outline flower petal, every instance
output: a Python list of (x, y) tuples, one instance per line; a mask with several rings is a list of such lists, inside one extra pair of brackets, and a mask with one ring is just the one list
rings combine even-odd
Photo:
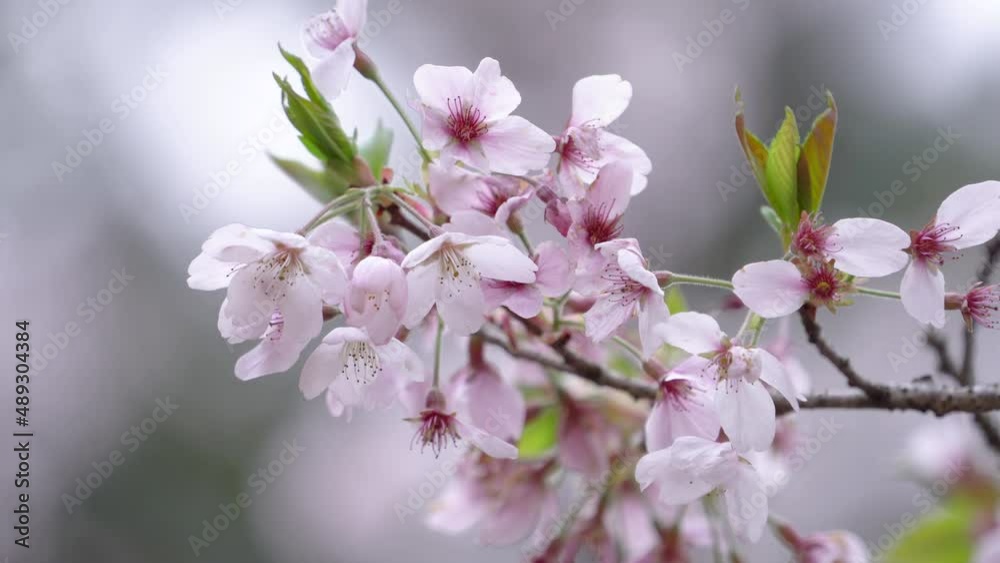
[(828, 241), (827, 255), (835, 260), (836, 268), (853, 276), (870, 277), (881, 277), (897, 272), (906, 266), (910, 256), (905, 252), (911, 242), (908, 234), (891, 223), (871, 218), (851, 218), (838, 221), (833, 225), (833, 232)]
[(536, 274), (536, 286), (545, 297), (558, 297), (569, 291), (573, 284), (574, 278), (574, 267), (566, 251), (553, 241), (546, 241), (536, 246), (535, 261), (538, 267)]
[(595, 342), (600, 342), (607, 338), (629, 319), (635, 308), (634, 304), (630, 305), (623, 305), (615, 294), (602, 294), (588, 311), (584, 314), (585, 332), (588, 338)]
[(944, 277), (940, 269), (923, 261), (913, 261), (906, 270), (903, 277), (900, 290), (902, 303), (906, 312), (919, 322), (925, 324), (931, 324), (936, 327), (942, 327), (945, 323), (944, 294)]
[(808, 298), (809, 290), (797, 267), (791, 263), (783, 260), (772, 260), (749, 264), (740, 269), (733, 277), (734, 292), (752, 312), (766, 318), (776, 318), (790, 314), (798, 310)]
[(963, 249), (987, 242), (995, 236), (1000, 228), (1000, 181), (986, 181), (965, 186), (950, 194), (941, 204), (935, 218), (935, 224), (957, 227), (959, 237), (951, 244), (958, 249)]
[(794, 410), (798, 410), (799, 407), (797, 398), (799, 394), (781, 361), (765, 350), (759, 348), (758, 355), (762, 364), (760, 379), (778, 391), (791, 405)]
[(714, 318), (705, 314), (692, 312), (683, 312), (672, 316), (669, 321), (658, 328), (662, 333), (665, 342), (681, 349), (691, 354), (700, 354), (718, 351), (722, 345), (725, 335)]
[(439, 264), (435, 261), (417, 266), (407, 273), (407, 289), (408, 301), (406, 311), (402, 321), (406, 327), (412, 329), (421, 323), (430, 311), (434, 303), (434, 298), (440, 270)]
[(632, 167), (634, 173), (631, 189), (631, 195), (636, 195), (644, 190), (647, 184), (647, 175), (651, 172), (652, 164), (646, 153), (637, 145), (628, 140), (607, 131), (600, 131), (599, 136), (602, 153), (602, 162), (618, 161), (626, 163)]
[(436, 283), (433, 289), (438, 313), (448, 327), (458, 335), (467, 335), (479, 330), (485, 321), (484, 315), (486, 311), (485, 300), (480, 284), (480, 280), (473, 276), (473, 272), (458, 268), (455, 272), (439, 270)]
[(669, 309), (664, 300), (662, 293), (649, 292), (642, 299), (639, 310), (638, 319), (639, 332), (643, 356), (647, 358), (651, 357), (664, 343), (662, 334), (656, 327), (668, 321), (670, 316)]
[(503, 459), (516, 459), (518, 456), (518, 448), (511, 444), (481, 429), (477, 428), (458, 419), (454, 421), (456, 431), (462, 439), (467, 441), (491, 457)]
[(482, 277), (505, 281), (509, 281), (521, 283), (533, 283), (535, 279), (535, 272), (538, 267), (530, 258), (505, 239), (492, 236), (488, 242), (483, 242), (466, 246), (462, 250), (467, 259), (471, 262)]
[(745, 452), (751, 450), (761, 451), (769, 449), (774, 439), (776, 427), (775, 406), (769, 392), (762, 384), (756, 383), (751, 384), (742, 378), (722, 382), (714, 398), (722, 427), (738, 452)]
[(318, 63), (313, 70), (312, 74), (317, 85), (325, 96), (332, 99), (338, 97), (345, 89), (349, 81), (355, 61), (356, 56), (353, 41), (344, 41)]
[(582, 126), (605, 127), (617, 119), (625, 110), (628, 106), (632, 95), (632, 85), (617, 74), (610, 75), (595, 75), (586, 77), (577, 81), (573, 88), (572, 99), (572, 115), (570, 121), (570, 126), (578, 127)]
[(502, 75), (498, 61), (488, 57), (481, 60), (473, 75), (475, 82), (475, 91), (472, 103), (483, 115), (487, 121), (491, 121), (508, 116), (521, 102), (520, 94), (510, 80)]
[(426, 64), (419, 67), (414, 73), (414, 86), (421, 103), (444, 116), (449, 114), (448, 99), (460, 98), (464, 101), (472, 101), (475, 90), (475, 86), (472, 72), (468, 68), (457, 66), (442, 66)]
[(517, 175), (544, 168), (547, 164), (555, 147), (555, 141), (550, 135), (520, 116), (508, 116), (490, 124), (488, 131), (479, 138), (479, 143), (488, 162), (490, 171)]

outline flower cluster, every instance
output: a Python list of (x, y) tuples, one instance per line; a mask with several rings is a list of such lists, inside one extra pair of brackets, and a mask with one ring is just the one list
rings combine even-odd
[[(811, 389), (807, 376), (789, 349), (786, 327), (777, 341), (761, 342), (764, 323), (808, 307), (837, 310), (864, 293), (893, 296), (863, 284), (907, 267), (898, 299), (919, 322), (943, 325), (946, 309), (960, 310), (967, 322), (993, 326), (1000, 290), (977, 285), (963, 295), (944, 294), (944, 256), (991, 239), (1000, 227), (1000, 181), (961, 187), (946, 199), (927, 226), (909, 234), (885, 221), (861, 218), (824, 224), (818, 210), (826, 174), (811, 174), (806, 203), (781, 204), (763, 182), (783, 244), (782, 258), (748, 264), (730, 282), (655, 270), (636, 239), (623, 236), (628, 203), (646, 189), (652, 166), (643, 149), (610, 130), (632, 100), (632, 84), (617, 75), (588, 76), (574, 84), (565, 129), (551, 134), (515, 113), (522, 97), (494, 59), (485, 57), (476, 68), (422, 65), (413, 76), (420, 127), (411, 123), (357, 43), (367, 14), (365, 0), (340, 0), (336, 10), (310, 20), (305, 31), (306, 47), (320, 60), (311, 66), (283, 51), (300, 75), (306, 97), (279, 77), (286, 113), (322, 169), (275, 160), (325, 206), (294, 234), (233, 224), (213, 232), (189, 267), (189, 285), (196, 290), (227, 289), (218, 317), (219, 332), (230, 342), (258, 341), (234, 366), (243, 381), (289, 370), (306, 354), (298, 385), (307, 400), (323, 394), (334, 417), (399, 405), (414, 432), (411, 446), (440, 455), (445, 448), (465, 448), (459, 469), (429, 517), (431, 527), (451, 533), (478, 526), (482, 543), (507, 544), (527, 539), (526, 552), (535, 561), (567, 561), (588, 550), (604, 561), (687, 561), (692, 548), (726, 549), (736, 561), (738, 540), (758, 541), (767, 525), (775, 473), (783, 473), (796, 428), (777, 416), (778, 406), (797, 411)], [(386, 165), (392, 136), (380, 133), (364, 148), (343, 132), (328, 100), (343, 91), (354, 69), (379, 87), (406, 121), (424, 160), (418, 176), (400, 179)], [(668, 306), (668, 290), (687, 282), (731, 289), (750, 311), (742, 327), (730, 337), (711, 315)], [(845, 532), (800, 536), (784, 524), (777, 531), (800, 561), (867, 562), (864, 545)], [(612, 365), (650, 395), (638, 399), (572, 374)], [(573, 479), (589, 481), (570, 508), (560, 508), (560, 489)], [(742, 112), (737, 121), (742, 141), (755, 158), (769, 150), (742, 128)], [(455, 372), (442, 374), (445, 352), (463, 359)], [(532, 230), (552, 233), (551, 239), (534, 245), (526, 227), (533, 218)], [(823, 161), (806, 141), (807, 168)], [(336, 322), (307, 354), (309, 344)]]

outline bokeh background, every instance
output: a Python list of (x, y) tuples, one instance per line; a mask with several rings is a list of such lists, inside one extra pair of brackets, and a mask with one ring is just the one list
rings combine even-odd
[[(260, 562), (515, 561), (518, 549), (480, 549), (470, 537), (444, 537), (426, 530), (418, 513), (400, 520), (395, 509), (444, 462), (408, 449), (412, 429), (394, 412), (363, 415), (349, 423), (329, 417), (321, 401), (303, 402), (293, 373), (241, 384), (231, 373), (240, 352), (221, 341), (214, 326), (222, 295), (190, 291), (185, 284), (187, 264), (212, 229), (233, 222), (293, 231), (318, 207), (270, 163), (266, 155), (305, 156), (279, 111), (279, 94), (270, 74), (291, 72), (277, 54), (277, 42), (302, 52), (298, 31), (309, 16), (331, 6), (320, 0), (65, 1), (51, 17), (41, 18), (44, 1), (8, 0), (0, 4), (0, 28), (9, 39), (0, 52), (0, 136), (3, 338), (12, 342), (14, 319), (29, 318), (35, 350), (50, 342), (59, 348), (32, 382), (31, 551), (12, 546), (13, 454), (1, 455), (5, 512), (0, 555), (12, 562)], [(617, 131), (645, 148), (654, 163), (649, 188), (632, 204), (626, 226), (660, 267), (727, 277), (744, 262), (772, 257), (775, 243), (756, 211), (763, 201), (753, 181), (730, 178), (744, 162), (733, 132), (734, 86), (742, 87), (751, 129), (769, 139), (786, 104), (796, 110), (803, 128), (819, 113), (816, 92), (831, 89), (841, 112), (825, 212), (830, 219), (859, 215), (859, 207), (909, 229), (924, 225), (943, 196), (966, 183), (999, 177), (1000, 4), (990, 0), (803, 1), (401, 0), (401, 13), (377, 21), (367, 48), (391, 86), (403, 96), (416, 67), (427, 62), (474, 67), (484, 55), (497, 58), (524, 98), (517, 112), (552, 133), (563, 127), (574, 81), (589, 74), (619, 73), (632, 82), (636, 94)], [(818, 412), (800, 416), (806, 436), (830, 416), (843, 426), (773, 500), (773, 509), (808, 530), (848, 527), (873, 541), (913, 506), (916, 486), (899, 477), (898, 455), (910, 431), (931, 418), (888, 413)], [(895, 302), (866, 301), (825, 321), (831, 337), (873, 380), (907, 380), (931, 371), (932, 359), (915, 340), (921, 332)], [(394, 160), (399, 166), (414, 150), (399, 121), (372, 85), (356, 77), (335, 109), (365, 137), (379, 118), (399, 130)], [(253, 503), (196, 558), (187, 541), (241, 492), (250, 492)], [(118, 449), (125, 459), (81, 504), (68, 511), (63, 499)], [(294, 441), (304, 449), (260, 495), (246, 481)], [(158, 398), (179, 406), (132, 452), (121, 435), (153, 414)], [(52, 166), (104, 121), (108, 129), (91, 153), (59, 175)], [(820, 389), (844, 384), (813, 351), (800, 344), (799, 352)], [(905, 164), (932, 147), (943, 129), (955, 138), (917, 178)], [(996, 381), (997, 333), (985, 333), (978, 366), (982, 379)], [(950, 290), (963, 289), (980, 257), (974, 252), (947, 266)], [(684, 50), (728, 8), (733, 20), (694, 57)], [(759, 562), (785, 560), (775, 540), (767, 538), (751, 551)], [(706, 311), (719, 307), (718, 293), (693, 291), (689, 299)], [(907, 189), (888, 204), (877, 196), (898, 179)], [(117, 274), (134, 277), (117, 295), (104, 291)], [(13, 381), (4, 380), (0, 404), (12, 410)], [(31, 35), (23, 18), (47, 21)], [(205, 190), (206, 184), (229, 175), (222, 190)], [(384, 10), (387, 0), (370, 0), (370, 13)], [(61, 336), (70, 321), (81, 327), (73, 336)], [(899, 276), (878, 285), (892, 289)]]

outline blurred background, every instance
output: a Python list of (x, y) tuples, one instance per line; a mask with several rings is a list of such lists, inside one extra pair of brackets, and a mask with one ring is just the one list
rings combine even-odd
[[(13, 341), (13, 320), (27, 318), (36, 351), (51, 342), (51, 355), (35, 366), (31, 389), (31, 550), (13, 547), (13, 454), (1, 455), (5, 519), (0, 555), (14, 562), (255, 562), (516, 561), (518, 548), (483, 549), (469, 537), (444, 537), (424, 528), (425, 505), (402, 519), (396, 511), (446, 461), (408, 449), (412, 429), (393, 412), (363, 415), (350, 422), (329, 417), (321, 400), (305, 403), (295, 385), (298, 370), (242, 384), (231, 373), (242, 348), (229, 347), (216, 332), (216, 313), (223, 296), (188, 290), (185, 269), (210, 231), (231, 222), (293, 231), (319, 207), (269, 162), (266, 153), (305, 158), (283, 115), (271, 72), (290, 73), (275, 44), (303, 53), (298, 31), (309, 17), (332, 6), (324, 1), (182, 0), (167, 2), (110, 0), (7, 0), (0, 5), (0, 24), (9, 42), (0, 52), (0, 165), (4, 178), (0, 217), (4, 342)], [(999, 177), (1000, 4), (990, 0), (842, 2), (734, 0), (690, 2), (586, 0), (401, 0), (401, 12), (379, 20), (388, 0), (369, 0), (369, 51), (392, 88), (408, 98), (414, 69), (426, 62), (474, 67), (483, 56), (495, 56), (524, 98), (516, 113), (555, 134), (566, 122), (573, 83), (588, 74), (618, 73), (633, 83), (635, 94), (616, 131), (642, 146), (654, 162), (648, 189), (633, 203), (625, 225), (657, 267), (727, 277), (744, 263), (774, 256), (774, 238), (757, 214), (763, 200), (753, 180), (739, 173), (744, 161), (733, 131), (734, 86), (742, 87), (749, 127), (764, 139), (771, 137), (786, 105), (794, 109), (804, 131), (821, 110), (819, 92), (835, 94), (841, 115), (824, 214), (830, 219), (867, 214), (913, 229), (926, 224), (944, 195), (965, 184)], [(916, 486), (900, 478), (898, 458), (909, 431), (932, 419), (909, 413), (809, 412), (799, 417), (806, 436), (829, 418), (844, 427), (805, 464), (771, 506), (806, 531), (847, 527), (873, 541), (913, 506)], [(824, 322), (832, 339), (871, 379), (906, 381), (931, 371), (934, 361), (918, 342), (920, 330), (895, 302), (867, 301)], [(397, 129), (394, 163), (401, 168), (414, 147), (373, 85), (356, 76), (335, 109), (366, 138), (379, 118)], [(196, 557), (188, 541), (244, 491), (253, 501)], [(818, 390), (844, 383), (803, 341), (795, 323), (791, 331)], [(981, 257), (975, 250), (946, 268), (949, 290), (963, 290)], [(996, 381), (997, 333), (983, 333), (978, 366), (983, 381)], [(274, 481), (250, 489), (247, 479), (289, 450)], [(785, 560), (777, 541), (768, 537), (752, 549), (753, 561)], [(688, 298), (705, 311), (720, 308), (719, 293), (693, 291)], [(13, 404), (13, 383), (0, 385), (0, 405)], [(76, 157), (66, 152), (86, 138), (94, 150)], [(107, 477), (86, 479), (119, 460)], [(737, 318), (723, 317), (724, 328), (736, 329)], [(893, 290), (898, 275), (876, 285)], [(906, 189), (892, 195), (895, 180)]]

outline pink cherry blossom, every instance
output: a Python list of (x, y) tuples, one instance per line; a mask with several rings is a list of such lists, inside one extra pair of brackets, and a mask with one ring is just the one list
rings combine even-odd
[(700, 375), (707, 365), (707, 360), (697, 356), (692, 356), (665, 374), (659, 381), (659, 392), (645, 425), (646, 451), (654, 451), (667, 448), (678, 438), (684, 436), (696, 436), (711, 440), (718, 438), (720, 427), (720, 422), (714, 406), (714, 386), (708, 385)]
[(483, 324), (486, 305), (481, 284), (482, 278), (523, 283), (534, 283), (537, 265), (510, 243), (508, 239), (495, 236), (474, 236), (456, 232), (443, 232), (413, 249), (404, 259), (402, 266), (407, 272), (409, 302), (404, 324), (411, 328), (418, 325), (434, 305), (447, 326), (457, 334), (466, 335), (477, 331)]
[(537, 247), (533, 259), (537, 266), (536, 277), (533, 283), (484, 279), (482, 285), (487, 307), (491, 309), (504, 305), (523, 318), (533, 318), (541, 312), (545, 298), (556, 298), (566, 293), (572, 287), (574, 279), (574, 268), (568, 253), (552, 241), (545, 241)]
[(987, 242), (995, 236), (1000, 228), (1000, 181), (988, 181), (965, 186), (950, 194), (942, 203), (933, 219), (921, 230), (911, 232), (911, 243), (908, 249), (912, 259), (903, 277), (900, 291), (904, 308), (914, 318), (921, 323), (942, 327), (945, 321), (944, 304), (944, 276), (940, 269), (948, 254)]
[(441, 210), (450, 215), (472, 210), (493, 218), (499, 226), (507, 227), (515, 212), (524, 207), (531, 199), (535, 190), (530, 184), (509, 176), (494, 176), (482, 174), (455, 165), (445, 166), (436, 161), (429, 166), (429, 178), (430, 192), (436, 204)]
[(345, 291), (346, 277), (339, 260), (333, 252), (312, 244), (300, 235), (252, 228), (236, 224), (217, 229), (202, 246), (202, 253), (190, 263), (188, 283), (193, 289), (210, 290), (229, 288), (220, 311), (218, 324), (221, 335), (233, 344), (260, 338), (261, 343), (237, 363), (236, 374), (244, 380), (287, 370), (294, 364), (305, 345), (321, 331), (323, 302), (337, 304)]
[(638, 194), (646, 187), (648, 174), (651, 170), (651, 162), (643, 150), (628, 140), (611, 133), (606, 129), (626, 110), (632, 95), (632, 85), (617, 75), (596, 75), (581, 79), (573, 86), (572, 113), (566, 128), (558, 139), (558, 179), (564, 195), (573, 199), (583, 197), (586, 187), (592, 183), (603, 166), (613, 161), (619, 161), (628, 165), (634, 172), (628, 191), (633, 195)]
[(716, 383), (715, 406), (723, 429), (732, 442), (737, 451), (744, 452), (751, 450), (763, 451), (770, 447), (775, 435), (775, 406), (765, 383), (783, 396), (794, 408), (798, 408), (797, 392), (778, 359), (763, 349), (735, 344), (723, 333), (715, 319), (702, 313), (684, 312), (673, 316), (668, 322), (657, 327), (665, 342), (695, 355), (706, 355), (710, 360), (702, 371), (703, 376)]
[(559, 426), (558, 441), (558, 459), (565, 468), (578, 472), (589, 478), (595, 479), (601, 476), (609, 467), (608, 453), (613, 445), (616, 432), (599, 410), (582, 401), (567, 401), (564, 406)]
[(457, 160), (484, 171), (519, 175), (545, 167), (555, 147), (555, 142), (549, 135), (523, 118), (509, 115), (520, 103), (520, 95), (510, 80), (501, 75), (499, 63), (491, 58), (484, 58), (474, 73), (463, 67), (451, 67), (424, 65), (418, 68), (414, 76), (414, 83), (423, 115), (423, 142), (427, 149), (440, 152), (440, 157)]
[(348, 275), (352, 273), (353, 269), (360, 257), (361, 249), (361, 241), (360, 236), (356, 228), (342, 219), (338, 218), (324, 222), (312, 230), (307, 236), (307, 240), (312, 244), (332, 251), (339, 259)]
[(312, 17), (306, 25), (303, 36), (303, 41), (307, 50), (322, 61), (313, 70), (313, 74), (326, 95), (334, 97), (340, 94), (347, 85), (356, 56), (355, 45), (362, 31), (366, 21), (367, 0), (338, 0), (336, 9)]
[(511, 423), (516, 417), (512, 414), (509, 421), (492, 421), (487, 413), (485, 428), (477, 425), (472, 418), (472, 414), (481, 414), (474, 409), (470, 409), (468, 397), (452, 396), (457, 390), (454, 385), (446, 389), (447, 393), (432, 387), (427, 382), (409, 383), (401, 397), (407, 410), (411, 415), (407, 420), (416, 424), (418, 428), (411, 443), (413, 445), (419, 444), (422, 450), (429, 446), (436, 457), (448, 446), (457, 446), (460, 440), (464, 440), (491, 457), (513, 459), (518, 456), (518, 448), (499, 435), (510, 435)]
[(635, 477), (643, 491), (656, 484), (656, 501), (667, 506), (687, 505), (714, 491), (720, 491), (726, 515), (735, 532), (741, 537), (755, 542), (760, 538), (768, 516), (767, 498), (761, 480), (753, 466), (739, 455), (731, 443), (719, 443), (696, 436), (679, 437), (669, 448), (648, 453), (641, 458), (636, 466)]
[[(975, 554), (972, 563), (995, 563), (1000, 560), (1000, 525), (998, 525), (978, 540), (975, 550)], [(995, 519), (1000, 523), (1000, 515)]]
[(362, 260), (353, 271), (344, 302), (344, 311), (348, 322), (354, 326), (364, 327), (375, 344), (384, 344), (393, 338), (400, 327), (407, 308), (408, 289), (405, 275), (401, 267), (395, 262), (387, 258), (371, 255)]
[[(588, 188), (582, 200), (568, 203), (568, 208), (572, 221), (566, 235), (577, 258), (580, 273), (592, 273), (600, 270), (603, 260), (596, 248), (599, 244), (616, 239), (623, 231), (623, 216), (631, 198), (630, 189), (634, 172), (626, 165), (615, 161), (603, 167), (592, 184)], [(586, 276), (581, 276), (580, 281), (584, 280)]]
[(328, 408), (337, 417), (357, 406), (367, 410), (389, 407), (409, 382), (423, 380), (423, 371), (419, 359), (407, 346), (398, 340), (393, 339), (381, 344), (374, 342), (365, 330), (353, 327), (340, 327), (332, 330), (308, 358), (303, 366), (299, 384), (300, 390), (307, 399), (311, 399), (326, 391)]
[(851, 275), (868, 278), (881, 277), (894, 273), (905, 267), (908, 259), (905, 251), (910, 243), (909, 236), (901, 229), (887, 222), (870, 218), (858, 218), (842, 219), (831, 225), (820, 225), (804, 212), (790, 249), (803, 258), (825, 263), (834, 260), (837, 269)]
[(519, 390), (504, 379), (493, 366), (479, 359), (471, 361), (448, 381), (448, 396), (452, 398), (453, 407), (461, 417), (477, 427), (486, 430), (492, 435), (515, 444), (520, 438), (524, 426), (526, 411), (525, 402)]
[(842, 531), (835, 531), (821, 532), (802, 537), (783, 524), (780, 533), (793, 551), (796, 563), (867, 563), (871, 561), (867, 548), (861, 539), (853, 533)]
[(525, 538), (549, 524), (558, 513), (558, 501), (554, 492), (545, 484), (546, 464), (490, 458), (477, 452), (469, 452), (460, 461), (454, 477), (431, 506), (427, 522), (433, 530), (450, 534), (459, 534), (479, 525), (479, 543), (486, 545), (509, 545)]
[(734, 294), (753, 312), (765, 318), (776, 318), (788, 315), (796, 311), (807, 302), (832, 309), (845, 303), (845, 294), (853, 290), (852, 286), (834, 266), (833, 262), (822, 263), (810, 262), (799, 266), (784, 260), (772, 260), (745, 265), (733, 277)]
[[(966, 324), (968, 330), (972, 331), (975, 324), (994, 329), (1000, 327), (1000, 323), (996, 319), (1000, 310), (1000, 285), (985, 285), (977, 283), (963, 295), (955, 296), (957, 302)], [(945, 302), (948, 306), (953, 294), (946, 294)]]
[(608, 260), (601, 274), (602, 284), (595, 303), (584, 316), (587, 336), (596, 342), (603, 341), (633, 316), (638, 316), (640, 337), (643, 355), (649, 357), (662, 343), (660, 336), (653, 330), (656, 325), (666, 322), (669, 317), (669, 311), (664, 300), (664, 294), (654, 274), (647, 269), (646, 263), (635, 239), (619, 239), (599, 244), (598, 249)]

